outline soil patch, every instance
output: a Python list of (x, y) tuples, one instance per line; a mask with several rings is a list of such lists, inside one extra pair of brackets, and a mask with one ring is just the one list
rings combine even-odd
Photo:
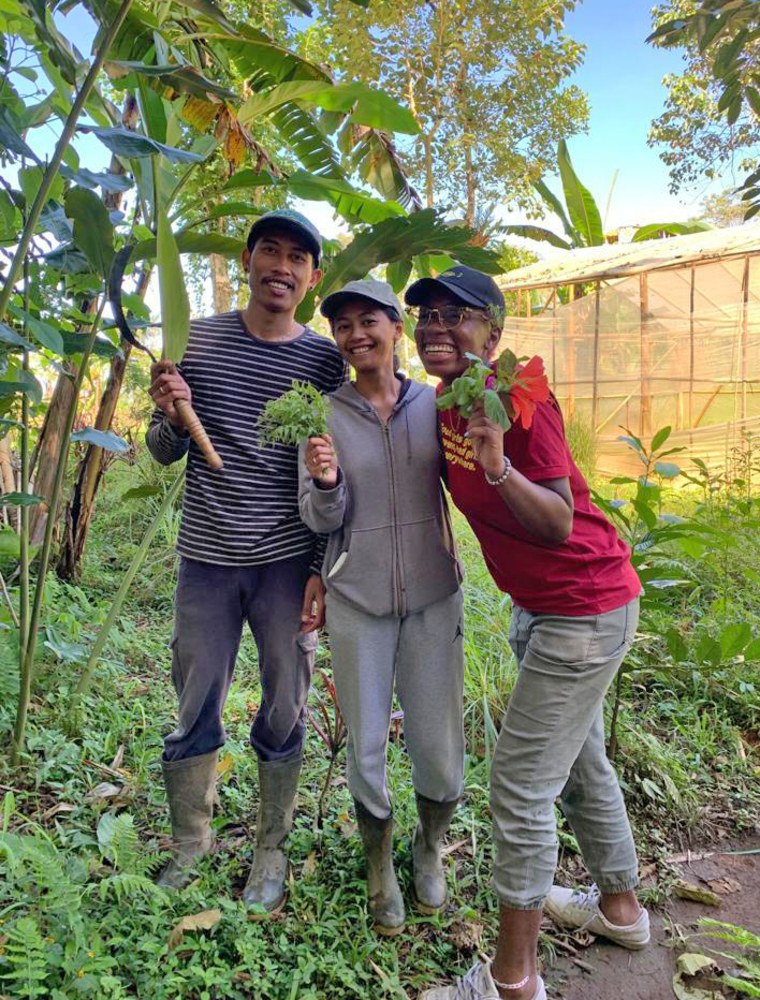
[[(722, 948), (722, 943), (700, 936), (694, 938), (700, 918), (707, 917), (738, 925), (760, 934), (760, 854), (718, 853), (708, 855), (696, 853), (673, 859), (675, 875), (691, 885), (715, 894), (719, 902), (719, 907), (673, 897), (657, 912), (650, 911), (653, 932), (651, 946), (640, 952), (630, 952), (599, 939), (588, 944), (582, 935), (575, 937), (556, 934), (557, 940), (575, 950), (576, 954), (559, 954), (555, 963), (544, 973), (549, 995), (553, 1000), (645, 1000), (674, 1000), (673, 982), (677, 956), (686, 950), (710, 955), (725, 969), (732, 963), (714, 955), (713, 950)], [(715, 996), (735, 997), (733, 991), (724, 986)], [(744, 845), (743, 850), (760, 850), (760, 843)]]

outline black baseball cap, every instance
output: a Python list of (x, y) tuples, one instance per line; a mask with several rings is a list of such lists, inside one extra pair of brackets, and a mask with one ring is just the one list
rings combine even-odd
[(339, 290), (326, 296), (320, 305), (320, 312), (331, 321), (346, 300), (359, 297), (395, 311), (399, 320), (402, 318), (402, 310), (399, 302), (390, 285), (386, 282), (370, 278), (349, 282)]
[(492, 314), (497, 313), (501, 322), (505, 312), (505, 303), (504, 296), (494, 280), (489, 275), (464, 265), (458, 265), (442, 273), (437, 278), (423, 278), (413, 283), (406, 291), (405, 300), (408, 306), (425, 305), (436, 291), (444, 290), (452, 293), (464, 303), (489, 310)]
[(314, 224), (301, 213), (292, 209), (276, 209), (261, 216), (250, 228), (247, 239), (247, 247), (250, 252), (253, 248), (256, 240), (272, 229), (278, 228), (292, 231), (296, 236), (304, 240), (305, 245), (314, 257), (315, 266), (318, 266), (322, 248), (322, 237)]

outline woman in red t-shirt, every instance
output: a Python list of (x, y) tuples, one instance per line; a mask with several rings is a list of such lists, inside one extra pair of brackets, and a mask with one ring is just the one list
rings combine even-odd
[[(621, 791), (604, 749), (603, 699), (635, 635), (641, 585), (631, 565), (629, 550), (590, 499), (588, 487), (570, 455), (558, 402), (551, 397), (538, 405), (528, 428), (515, 421), (506, 433), (478, 407), (467, 421), (455, 409), (440, 411), (439, 422), (451, 496), (476, 533), (492, 577), (514, 600), (509, 639), (520, 669), (502, 725), (490, 773), (495, 846), (494, 885), (501, 904), (499, 935), (493, 963), (477, 964), (454, 985), (426, 991), (424, 1000), (545, 1000), (546, 991), (537, 971), (537, 945), (542, 908), (561, 926), (582, 927), (634, 950), (649, 943), (649, 914), (637, 902), (638, 862)], [(492, 278), (460, 265), (434, 279), (424, 278), (407, 289), (406, 300), (417, 314), (416, 344), (426, 371), (447, 386), (468, 368), (467, 352), (489, 361), (500, 339), (504, 317), (504, 298)], [(571, 890), (552, 885), (558, 850), (554, 812), (557, 795), (596, 883), (590, 890)]]

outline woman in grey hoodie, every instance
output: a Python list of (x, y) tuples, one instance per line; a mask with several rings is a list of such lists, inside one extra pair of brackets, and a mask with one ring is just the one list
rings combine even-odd
[(446, 884), (440, 848), (463, 788), (463, 659), (462, 594), (442, 487), (434, 389), (395, 373), (394, 348), (403, 331), (400, 305), (388, 284), (368, 279), (352, 282), (323, 300), (320, 311), (328, 318), (339, 349), (354, 370), (355, 380), (340, 387), (331, 397), (330, 434), (310, 440), (301, 450), (301, 517), (312, 530), (329, 535), (322, 573), (326, 588), (326, 614), (337, 694), (349, 730), (348, 779), (367, 862), (369, 909), (379, 933), (392, 936), (403, 930), (405, 911), (392, 860), (392, 813), (386, 780), (386, 754), (394, 685), (404, 712), (404, 736), (411, 760), (419, 820), (413, 839), (414, 888), (418, 909), (433, 914), (446, 902)]

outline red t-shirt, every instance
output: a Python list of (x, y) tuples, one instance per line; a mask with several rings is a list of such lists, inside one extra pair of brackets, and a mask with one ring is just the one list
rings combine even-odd
[(532, 612), (572, 616), (594, 615), (621, 608), (641, 592), (641, 584), (630, 562), (630, 550), (591, 500), (587, 483), (574, 463), (565, 438), (562, 414), (554, 397), (537, 407), (529, 431), (514, 423), (504, 435), (504, 452), (517, 470), (532, 482), (568, 477), (574, 501), (573, 525), (570, 537), (560, 545), (548, 545), (522, 527), (495, 488), (487, 484), (482, 470), (475, 460), (470, 442), (464, 437), (467, 421), (454, 409), (438, 412), (447, 471), (447, 482), (453, 501), (469, 522), (480, 543), (488, 569), (499, 588), (509, 594), (515, 603)]

